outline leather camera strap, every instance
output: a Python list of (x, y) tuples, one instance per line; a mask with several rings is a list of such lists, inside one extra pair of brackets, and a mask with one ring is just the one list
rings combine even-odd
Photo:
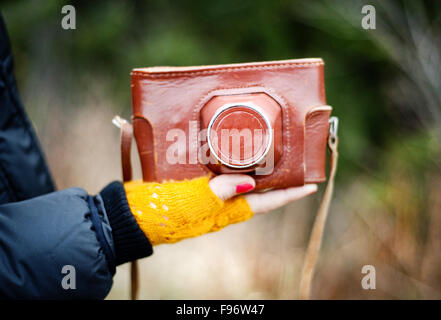
[[(310, 299), (311, 285), (318, 256), (320, 249), (324, 231), (334, 187), (334, 181), (337, 169), (338, 151), (337, 152), (338, 140), (337, 132), (338, 120), (335, 116), (330, 118), (331, 125), (328, 140), (328, 147), (330, 151), (329, 173), (329, 177), (312, 229), (308, 245), (305, 255), (303, 268), (300, 283), (299, 299)], [(124, 182), (132, 180), (131, 153), (131, 148), (133, 133), (133, 129), (131, 124), (118, 116), (113, 119), (113, 123), (121, 129), (121, 158), (123, 178)], [(131, 299), (136, 301), (138, 293), (138, 265), (136, 260), (131, 263)]]
[(126, 182), (132, 180), (131, 154), (131, 148), (133, 132), (132, 124), (126, 122), (121, 125), (121, 159), (122, 167), (123, 181)]
[[(123, 181), (126, 182), (132, 180), (131, 152), (132, 139), (133, 135), (133, 128), (131, 124), (127, 121), (123, 119), (118, 116), (115, 116), (112, 122), (120, 128), (121, 136), (121, 158)], [(132, 301), (137, 299), (139, 285), (138, 278), (138, 265), (137, 260), (130, 262), (131, 287), (131, 291), (130, 295)]]
[(312, 228), (308, 245), (305, 255), (303, 268), (300, 280), (299, 298), (305, 300), (310, 299), (311, 285), (317, 260), (321, 245), (324, 231), (334, 187), (334, 181), (337, 168), (338, 153), (337, 149), (338, 143), (337, 131), (338, 119), (335, 117), (331, 117), (330, 121), (331, 125), (330, 129), (330, 133), (328, 137), (328, 147), (330, 151), (329, 174), (329, 178)]

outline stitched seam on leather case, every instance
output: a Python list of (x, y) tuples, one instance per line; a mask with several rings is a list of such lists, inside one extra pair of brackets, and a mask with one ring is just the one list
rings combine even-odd
[(166, 78), (183, 76), (194, 75), (214, 74), (226, 72), (242, 71), (263, 70), (283, 69), (298, 68), (306, 67), (321, 66), (325, 64), (322, 62), (312, 62), (310, 63), (294, 63), (256, 66), (228, 67), (222, 69), (218, 69), (195, 71), (167, 72), (159, 73), (152, 73), (137, 71), (132, 71), (132, 75), (136, 75), (141, 76), (148, 78)]

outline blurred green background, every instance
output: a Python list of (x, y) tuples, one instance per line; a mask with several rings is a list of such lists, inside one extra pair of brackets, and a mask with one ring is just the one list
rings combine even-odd
[[(441, 186), (440, 161), (441, 87), (441, 1), (265, 1), (261, 0), (187, 1), (60, 1), (3, 1), (0, 6), (9, 31), (15, 62), (17, 80), (24, 104), (37, 130), (59, 188), (80, 185), (95, 193), (107, 182), (120, 177), (117, 130), (109, 122), (115, 113), (130, 118), (131, 107), (130, 74), (131, 68), (161, 65), (185, 66), (314, 57), (322, 57), (325, 62), (326, 92), (328, 104), (334, 107), (333, 114), (339, 117), (340, 154), (335, 201), (332, 207), (313, 291), (314, 298), (441, 298), (441, 201), (438, 194)], [(320, 199), (319, 194), (274, 213), (202, 238), (187, 240), (177, 245), (158, 247), (154, 256), (142, 261), (141, 298), (296, 298), (302, 259), (314, 213)], [(128, 269), (124, 266), (119, 268), (110, 298), (126, 298), (128, 294)], [(366, 264), (375, 265), (377, 272), (377, 289), (368, 291), (361, 289), (361, 267)], [(366, 30), (361, 27), (361, 8), (366, 4), (374, 5), (376, 12), (376, 30)], [(63, 30), (61, 8), (68, 3), (76, 8), (76, 30)]]

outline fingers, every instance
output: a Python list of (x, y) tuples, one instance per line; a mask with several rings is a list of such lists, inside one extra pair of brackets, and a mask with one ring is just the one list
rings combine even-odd
[(255, 182), (253, 178), (247, 175), (241, 174), (224, 174), (216, 177), (209, 181), (209, 185), (212, 191), (222, 200), (226, 200), (238, 194), (241, 194), (253, 190), (255, 187)]
[(317, 191), (317, 184), (308, 184), (301, 187), (295, 187), (286, 189), (278, 190), (271, 191), (263, 193), (255, 193), (246, 195), (245, 197), (252, 211), (256, 214), (263, 213), (277, 208), (285, 205), (293, 201), (300, 199)]
[[(286, 189), (270, 191), (263, 193), (257, 193), (247, 194), (245, 197), (252, 211), (256, 214), (263, 213), (277, 208), (316, 192), (317, 188), (317, 184), (308, 184), (301, 187), (295, 187)], [(241, 174), (222, 174), (210, 180), (209, 185), (212, 191), (222, 200), (226, 200), (239, 194), (251, 191), (255, 188), (255, 182), (253, 178), (247, 175)]]

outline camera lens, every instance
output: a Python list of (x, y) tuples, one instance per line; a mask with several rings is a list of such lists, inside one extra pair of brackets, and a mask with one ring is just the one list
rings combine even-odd
[(208, 129), (208, 141), (211, 153), (218, 160), (225, 165), (232, 168), (246, 168), (257, 164), (263, 159), (271, 147), (272, 137), (272, 130), (271, 125), (264, 113), (259, 107), (251, 103), (240, 103), (242, 104), (225, 105), (218, 110), (211, 120)]

